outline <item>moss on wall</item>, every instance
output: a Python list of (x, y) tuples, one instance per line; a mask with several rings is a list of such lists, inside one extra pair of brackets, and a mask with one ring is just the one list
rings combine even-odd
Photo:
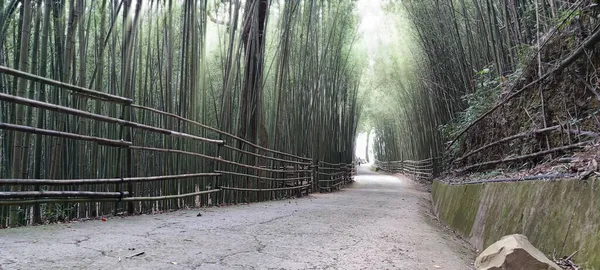
[(578, 250), (575, 260), (586, 269), (600, 269), (600, 182), (596, 178), (585, 181), (574, 180), (511, 182), (468, 185), (447, 185), (435, 181), (432, 192), (435, 210), (441, 220), (475, 245), (481, 250), (508, 234), (518, 233), (526, 235), (535, 246), (549, 256), (556, 248), (557, 256), (569, 255)]
[[(438, 204), (436, 203), (436, 210), (441, 219), (445, 221), (451, 227), (459, 231), (460, 234), (467, 237), (471, 231), (476, 216), (482, 193), (481, 190), (484, 185), (464, 185), (462, 186), (454, 186), (451, 188), (433, 188), (432, 193), (435, 202), (441, 202)], [(446, 186), (436, 181), (433, 186), (439, 185)], [(444, 199), (442, 200), (437, 200), (436, 197)]]

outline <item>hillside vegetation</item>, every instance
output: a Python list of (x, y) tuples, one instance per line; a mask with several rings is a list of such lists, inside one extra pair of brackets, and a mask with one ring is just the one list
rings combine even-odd
[[(477, 171), (507, 171), (533, 168), (537, 165), (583, 150), (592, 150), (598, 137), (600, 101), (598, 74), (599, 57), (598, 52), (600, 6), (592, 0), (571, 1), (537, 0), (526, 1), (456, 0), (426, 1), (386, 1), (386, 10), (396, 18), (396, 26), (410, 37), (407, 48), (399, 48), (405, 54), (391, 53), (393, 58), (408, 62), (403, 69), (395, 69), (393, 65), (388, 65), (388, 75), (376, 77), (381, 84), (396, 85), (389, 92), (395, 105), (387, 112), (368, 111), (381, 120), (373, 123), (377, 134), (375, 149), (377, 158), (381, 160), (420, 159), (431, 157), (444, 157), (444, 165), (449, 172), (461, 174)], [(592, 164), (593, 152), (570, 161), (580, 161), (579, 165)], [(540, 169), (564, 172), (576, 172), (582, 169), (564, 165), (563, 169), (550, 168)]]

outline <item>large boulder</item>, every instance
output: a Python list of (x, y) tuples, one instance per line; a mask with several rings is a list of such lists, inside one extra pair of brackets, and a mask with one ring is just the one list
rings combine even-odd
[(539, 250), (531, 244), (526, 236), (520, 234), (506, 235), (500, 240), (491, 245), (482, 252), (477, 258), (475, 262), (475, 266), (477, 270), (560, 270), (561, 268), (549, 259)]

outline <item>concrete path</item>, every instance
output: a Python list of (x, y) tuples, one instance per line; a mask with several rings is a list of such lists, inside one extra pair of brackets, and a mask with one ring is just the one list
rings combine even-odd
[(339, 192), (327, 194), (315, 194), (304, 198), (239, 206), (185, 210), (162, 214), (111, 218), (107, 222), (92, 221), (0, 230), (0, 268), (6, 269), (452, 269), (470, 269), (473, 256), (463, 243), (440, 227), (429, 212), (429, 195), (407, 179), (371, 173), (363, 166), (353, 185)]

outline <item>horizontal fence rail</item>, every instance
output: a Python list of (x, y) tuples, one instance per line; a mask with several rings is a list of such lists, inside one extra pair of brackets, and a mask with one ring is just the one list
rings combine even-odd
[(392, 161), (380, 161), (376, 160), (374, 164), (376, 168), (383, 171), (393, 173), (400, 173), (418, 180), (424, 180), (431, 181), (434, 176), (435, 167), (434, 165), (435, 163), (433, 157), (428, 159), (420, 160), (416, 161), (412, 160)]
[[(48, 79), (24, 72), (0, 66), (0, 74), (5, 74), (51, 86), (48, 92), (60, 92), (65, 91), (71, 102), (53, 103), (49, 100), (37, 100), (0, 92), (0, 102), (37, 110), (38, 115), (48, 112), (61, 124), (50, 128), (38, 125), (34, 127), (29, 123), (0, 123), (0, 136), (19, 136), (26, 134), (53, 139), (51, 146), (41, 161), (47, 165), (55, 164), (56, 157), (63, 149), (79, 151), (82, 163), (93, 164), (90, 159), (97, 159), (98, 167), (107, 166), (102, 175), (98, 168), (84, 175), (89, 177), (76, 177), (55, 176), (52, 166), (43, 170), (36, 179), (13, 174), (11, 178), (0, 179), (0, 227), (34, 224), (52, 220), (47, 216), (54, 215), (55, 220), (85, 218), (127, 213), (149, 213), (183, 208), (256, 202), (308, 195), (313, 192), (329, 192), (340, 189), (353, 181), (352, 177), (356, 174), (356, 166), (352, 163), (332, 163), (266, 148), (234, 135), (169, 112), (136, 104), (130, 99)], [(94, 128), (82, 129), (65, 125), (60, 116), (71, 117)], [(109, 104), (93, 112), (86, 111), (93, 106), (87, 102), (101, 102)], [(162, 120), (151, 123), (143, 120), (152, 113)], [(28, 155), (27, 146), (14, 149)], [(111, 132), (96, 132), (101, 129), (112, 130), (112, 136), (105, 136)], [(141, 171), (149, 171), (156, 175), (142, 175)], [(64, 155), (63, 160), (80, 161)], [(143, 166), (151, 167), (146, 170), (139, 170)]]
[(353, 177), (356, 173), (356, 166), (353, 164), (349, 164), (341, 163), (335, 164), (321, 161), (317, 163), (316, 168), (315, 176), (317, 180), (315, 181), (313, 189), (318, 190), (322, 192), (329, 192), (333, 191), (338, 190), (353, 182)]

